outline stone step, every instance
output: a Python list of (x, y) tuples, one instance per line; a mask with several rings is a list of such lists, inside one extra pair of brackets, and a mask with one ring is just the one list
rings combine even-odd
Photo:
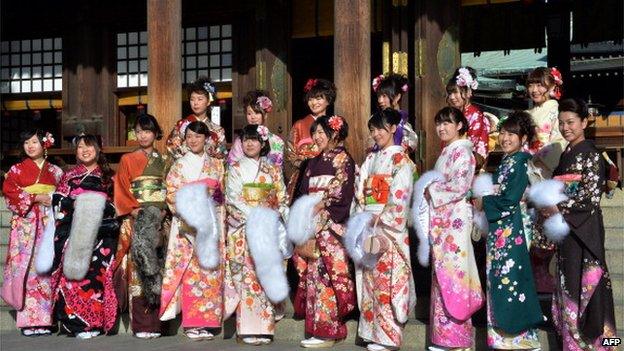
[[(605, 248), (608, 250), (624, 250), (624, 228), (606, 227), (605, 225)], [(624, 213), (624, 208), (623, 211)]]
[(609, 271), (612, 275), (615, 274), (624, 274), (624, 252), (621, 250), (606, 250), (606, 259)]
[(613, 294), (614, 304), (617, 305), (624, 305), (624, 275), (620, 274), (610, 274)]
[(620, 190), (616, 190), (613, 197), (609, 199), (605, 196), (602, 197), (601, 202), (601, 207), (623, 207), (624, 205), (624, 191)]
[(621, 234), (624, 230), (624, 208), (620, 207), (606, 207), (602, 208), (603, 220), (605, 228), (614, 228), (619, 229)]

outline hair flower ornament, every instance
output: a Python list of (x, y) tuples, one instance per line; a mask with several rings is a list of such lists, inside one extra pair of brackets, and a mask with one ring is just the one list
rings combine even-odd
[(43, 142), (43, 147), (46, 149), (48, 149), (54, 145), (55, 141), (52, 134), (48, 132), (46, 132), (46, 133), (42, 140)]
[(256, 103), (265, 113), (270, 113), (272, 110), (273, 105), (272, 102), (269, 97), (265, 96), (261, 96), (257, 98)]
[(303, 90), (307, 93), (308, 92), (317, 84), (317, 79), (311, 78), (309, 79), (308, 79), (305, 85)]
[(331, 128), (332, 129), (337, 132), (338, 130), (339, 132), (343, 125), (343, 121), (342, 117), (335, 115), (331, 117), (330, 116), (328, 123)]
[(378, 90), (379, 86), (384, 78), (385, 78), (383, 74), (380, 74), (372, 80), (372, 88), (375, 93)]
[(263, 141), (268, 141), (269, 137), (269, 130), (266, 126), (262, 125), (258, 125), (257, 130), (258, 133)]
[(553, 68), (550, 68), (550, 72), (554, 79), (555, 85), (555, 87), (550, 91), (549, 95), (554, 98), (558, 100), (560, 99), (562, 95), (562, 91), (561, 86), (563, 85), (563, 81), (561, 72), (555, 67), (551, 67)]
[(477, 90), (478, 88), (478, 81), (472, 77), (472, 76), (467, 68), (463, 67), (458, 70), (459, 72), (457, 76), (456, 77), (456, 82), (457, 86), (470, 88), (472, 90)]

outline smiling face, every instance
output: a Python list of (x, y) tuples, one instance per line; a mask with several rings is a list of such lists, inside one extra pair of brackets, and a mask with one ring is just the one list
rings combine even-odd
[(308, 107), (309, 107), (312, 114), (313, 115), (319, 117), (317, 116), (325, 115), (327, 109), (329, 105), (329, 103), (325, 97), (321, 96), (316, 96), (318, 97), (313, 97), (309, 99), (308, 100)]
[(200, 93), (192, 92), (190, 96), (190, 100), (189, 101), (191, 109), (194, 115), (199, 116), (205, 115), (207, 111), (210, 104), (209, 98), (205, 95)]
[(136, 137), (140, 147), (144, 149), (150, 148), (153, 147), (153, 144), (155, 140), (156, 136), (153, 131), (147, 130), (143, 130), (138, 124), (135, 130)]
[(535, 104), (539, 106), (545, 102), (550, 99), (549, 93), (549, 89), (541, 83), (530, 83), (527, 88), (528, 93), (530, 98), (533, 102)]
[(567, 112), (560, 112), (558, 117), (559, 121), (559, 129), (566, 142), (567, 140), (572, 147), (585, 139), (584, 131), (587, 126), (588, 120), (586, 119), (582, 119), (577, 113), (571, 112), (565, 111)]
[(76, 156), (79, 162), (88, 167), (91, 166), (97, 162), (98, 152), (95, 146), (91, 145), (87, 145), (83, 139), (81, 139), (77, 146)]
[(508, 154), (512, 154), (520, 150), (522, 145), (526, 140), (527, 137), (525, 136), (521, 139), (518, 134), (513, 133), (509, 132), (503, 128), (499, 133), (498, 141), (504, 153)]
[(263, 144), (258, 140), (250, 138), (246, 138), (242, 143), (244, 155), (245, 154), (248, 158), (259, 159)]
[(382, 150), (390, 146), (394, 145), (394, 134), (396, 131), (397, 127), (396, 125), (392, 125), (387, 128), (389, 129), (381, 128), (377, 128), (373, 126), (370, 129), (370, 134), (373, 139), (378, 147)]
[(460, 90), (460, 89), (456, 87), (453, 91), (449, 92), (447, 92), (447, 103), (451, 106), (463, 111), (464, 108), (467, 103), (467, 100), (470, 96), (470, 92), (465, 93), (465, 99)]
[(456, 123), (445, 121), (440, 123), (436, 123), (436, 132), (438, 136), (444, 143), (449, 144), (458, 139), (459, 139), (460, 135), (459, 131), (462, 129), (462, 122)]
[(386, 94), (381, 93), (377, 97), (377, 101), (378, 105), (381, 110), (388, 108), (391, 108), (398, 109), (400, 98), (401, 100), (401, 94), (397, 94), (391, 101), (390, 97)]
[(203, 154), (206, 138), (204, 134), (197, 133), (192, 131), (187, 128), (185, 135), (185, 140), (187, 145), (193, 153), (199, 155)]
[(42, 145), (37, 135), (35, 134), (30, 138), (23, 142), (23, 146), (25, 154), (30, 158), (34, 160), (41, 158), (44, 154), (44, 150)]
[(319, 149), (321, 151), (325, 151), (330, 150), (333, 144), (326, 133), (325, 132), (321, 125), (317, 125), (315, 130), (312, 136), (312, 138)]
[(246, 115), (247, 123), (250, 124), (259, 125), (264, 124), (264, 117), (262, 113), (256, 112), (250, 107), (252, 106), (247, 106), (246, 109)]

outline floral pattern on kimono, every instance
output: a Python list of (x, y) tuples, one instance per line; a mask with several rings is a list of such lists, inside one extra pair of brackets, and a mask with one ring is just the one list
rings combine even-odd
[(487, 238), (486, 274), (487, 279), (488, 321), (488, 347), (495, 349), (536, 348), (540, 347), (535, 328), (544, 320), (536, 290), (527, 247), (522, 211), (521, 200), (528, 184), (527, 163), (531, 156), (523, 152), (517, 152), (511, 155), (505, 155), (494, 176), (494, 183), (499, 186), (497, 194), (483, 196), (483, 208), (489, 223), (489, 232)]
[(472, 325), (470, 319), (471, 315), (481, 308), (484, 302), (471, 240), (472, 222), (472, 206), (466, 198), (471, 187), (475, 168), (472, 142), (460, 138), (444, 148), (434, 168), (443, 174), (445, 180), (433, 182), (428, 188), (430, 212), (430, 239), (433, 265), (432, 269), (431, 316), (431, 335), (433, 344), (448, 347), (472, 347)]
[(273, 335), (275, 327), (275, 310), (273, 305), (266, 295), (258, 279), (254, 262), (248, 247), (245, 227), (247, 223), (247, 217), (253, 207), (260, 206), (277, 210), (280, 214), (282, 219), (286, 219), (288, 214), (287, 197), (281, 168), (269, 161), (265, 157), (255, 160), (244, 156), (240, 160), (231, 165), (228, 169), (226, 184), (226, 205), (228, 216), (228, 231), (225, 270), (225, 318), (236, 312), (237, 335)]
[(562, 202), (558, 206), (571, 231), (557, 247), (556, 289), (553, 295), (552, 311), (554, 323), (563, 340), (563, 350), (606, 350), (611, 348), (601, 346), (602, 339), (616, 336), (612, 286), (605, 258), (605, 233), (600, 201), (606, 174), (604, 160), (591, 141), (585, 140), (576, 145), (568, 147), (562, 155), (560, 162), (554, 173), (554, 178), (565, 182), (569, 200)]
[(554, 170), (559, 162), (559, 159), (567, 143), (560, 132), (558, 126), (558, 104), (557, 100), (551, 99), (545, 102), (541, 105), (536, 105), (527, 111), (531, 116), (537, 128), (537, 140), (526, 150), (533, 155), (532, 163), (538, 168), (542, 179), (550, 179)]
[[(194, 114), (192, 114), (178, 121), (167, 139), (166, 144), (168, 152), (174, 159), (178, 159), (184, 155), (190, 150), (186, 144), (184, 136), (187, 127), (191, 122), (200, 121)], [(222, 159), (226, 157), (227, 153), (225, 130), (217, 124), (211, 121), (209, 117), (204, 120), (200, 120), (207, 125), (210, 133), (208, 138), (206, 140), (205, 151), (212, 157)]]
[[(195, 252), (194, 241), (194, 233), (190, 232), (187, 226), (179, 217), (175, 215), (172, 221), (168, 244), (162, 287), (160, 315), (162, 321), (173, 319), (181, 310), (182, 314), (182, 326), (186, 328), (201, 327), (217, 328), (221, 326), (223, 311), (223, 265), (221, 264), (215, 269), (209, 270), (201, 268)], [(197, 181), (205, 181), (215, 204), (221, 230), (221, 237), (219, 241), (219, 247), (222, 263), (225, 243), (224, 225), (225, 211), (223, 204), (224, 161), (204, 154), (200, 157), (189, 151), (173, 164), (166, 178), (167, 190), (167, 203), (172, 213), (176, 214), (175, 201), (176, 193), (184, 184)]]
[[(268, 142), (270, 147), (270, 151), (266, 157), (267, 161), (281, 168), (283, 164), (284, 154), (284, 142), (282, 138), (278, 135), (269, 132)], [(242, 142), (238, 136), (234, 141), (230, 150), (228, 154), (228, 164), (232, 165), (244, 157), (244, 151), (243, 153)]]
[[(118, 303), (113, 284), (113, 268), (118, 239), (119, 225), (112, 200), (113, 186), (112, 182), (104, 180), (101, 169), (97, 167), (90, 172), (84, 165), (79, 164), (64, 174), (54, 195), (53, 201), (56, 217), (55, 246), (55, 255), (52, 270), (52, 279), (56, 282), (57, 286), (55, 297), (55, 315), (65, 330), (75, 334), (90, 330), (103, 330), (107, 332), (112, 328), (116, 320)], [(63, 264), (64, 254), (71, 231), (75, 197), (84, 191), (93, 191), (106, 194), (107, 198), (101, 224), (94, 244), (91, 263), (85, 277), (80, 281), (68, 279), (63, 273)]]
[(301, 173), (305, 170), (308, 160), (318, 155), (319, 151), (310, 134), (310, 127), (316, 119), (311, 114), (294, 123), (292, 127), (287, 141), (286, 158), (289, 165), (294, 168), (287, 185), (287, 192), (292, 203), (300, 196), (299, 191), (302, 177)]
[(488, 147), (489, 135), (491, 128), (489, 120), (479, 108), (473, 104), (468, 104), (464, 109), (464, 114), (468, 122), (468, 129), (467, 134), (468, 138), (473, 144), (473, 149), (475, 153), (479, 155), (484, 159), (486, 159), (489, 153)]
[(328, 339), (344, 339), (348, 335), (344, 319), (356, 306), (355, 286), (349, 266), (347, 253), (342, 243), (345, 227), (354, 193), (355, 169), (354, 161), (341, 144), (333, 150), (325, 151), (308, 162), (301, 184), (300, 190), (302, 194), (320, 193), (325, 207), (318, 214), (315, 239), (318, 258), (305, 258), (297, 254), (293, 255), (293, 262), (299, 277), (293, 304), (295, 316), (305, 318), (305, 331), (307, 335)]
[(403, 147), (397, 145), (375, 152), (369, 153), (361, 168), (356, 185), (355, 202), (358, 211), (368, 211), (379, 217), (375, 235), (383, 235), (390, 240), (391, 247), (380, 256), (375, 266), (371, 269), (364, 267), (356, 267), (356, 277), (360, 318), (357, 334), (365, 340), (387, 346), (399, 347), (402, 342), (402, 330), (415, 304), (416, 300), (410, 260), (409, 242), (407, 226), (408, 211), (415, 174), (415, 166), (404, 151)]
[(45, 161), (40, 169), (32, 159), (28, 158), (23, 161), (11, 167), (6, 176), (2, 190), (7, 206), (12, 213), (8, 250), (5, 263), (3, 281), (1, 293), (3, 299), (17, 310), (16, 323), (18, 328), (52, 325), (53, 299), (53, 288), (49, 276), (37, 275), (33, 263), (39, 249), (45, 225), (48, 220), (47, 207), (34, 202), (36, 194), (28, 192), (26, 188), (34, 184), (45, 184), (55, 188), (63, 174), (60, 168)]

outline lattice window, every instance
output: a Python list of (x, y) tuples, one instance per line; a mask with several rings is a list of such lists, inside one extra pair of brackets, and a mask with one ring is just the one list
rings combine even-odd
[(117, 34), (117, 88), (142, 87), (146, 87), (148, 82), (148, 66), (147, 31), (141, 31), (139, 32), (126, 32)]
[(208, 76), (214, 81), (221, 81), (223, 82), (232, 80), (232, 26), (229, 24), (198, 27), (183, 28), (182, 56), (183, 78), (183, 83), (191, 83), (200, 76)]
[(1, 42), (0, 56), (1, 60), (0, 77), (0, 92), (4, 94), (11, 93), (28, 93), (61, 91), (63, 70), (62, 63), (62, 38), (44, 38), (42, 39), (33, 39), (6, 41)]

